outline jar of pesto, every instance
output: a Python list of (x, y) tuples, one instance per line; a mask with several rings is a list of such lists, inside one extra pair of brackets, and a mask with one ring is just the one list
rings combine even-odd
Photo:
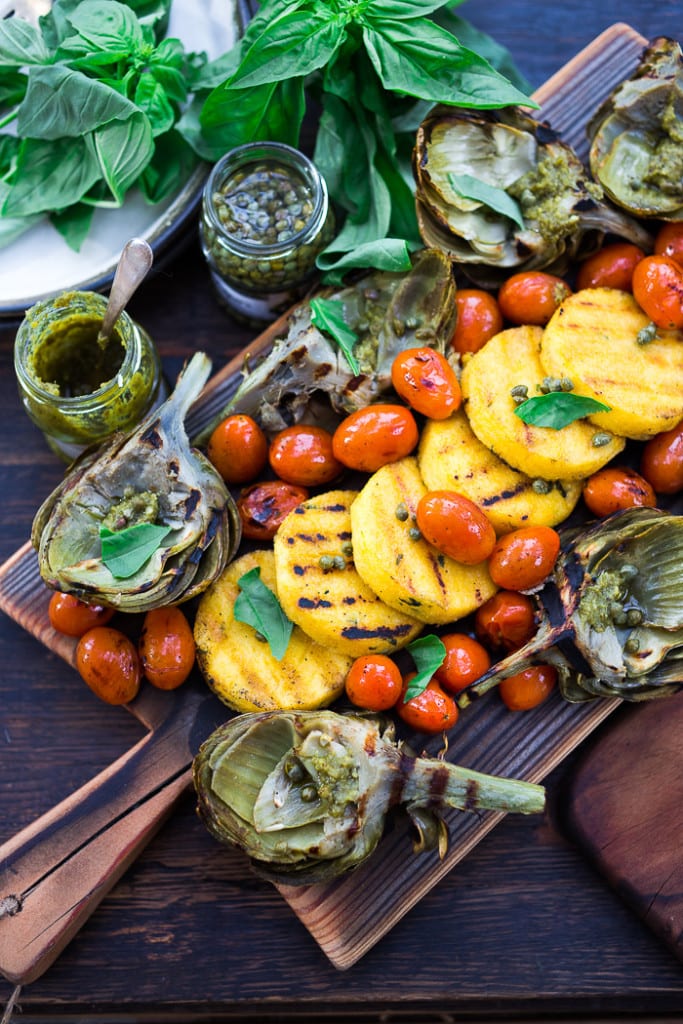
[(132, 430), (151, 408), (163, 400), (167, 393), (158, 353), (147, 333), (124, 312), (120, 314), (109, 339), (100, 343), (98, 336), (106, 306), (106, 299), (98, 293), (73, 291), (36, 304), (27, 311), (15, 337), (14, 364), (21, 400), (28, 415), (43, 432), (50, 448), (68, 462), (90, 445), (102, 442), (115, 432)]
[(219, 300), (240, 320), (257, 325), (271, 321), (303, 295), (316, 275), (316, 258), (333, 237), (334, 223), (325, 181), (310, 160), (299, 151), (281, 143), (259, 142), (246, 144), (231, 151), (214, 166), (204, 188), (200, 224), (202, 247)]

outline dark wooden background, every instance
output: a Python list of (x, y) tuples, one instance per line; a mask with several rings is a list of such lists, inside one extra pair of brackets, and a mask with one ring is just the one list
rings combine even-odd
[[(185, 796), (168, 822), (51, 969), (22, 992), (16, 1021), (302, 1021), (313, 1019), (428, 1022), (477, 1019), (623, 1019), (630, 1014), (650, 1018), (683, 1015), (683, 967), (592, 868), (567, 832), (564, 812), (573, 766), (591, 740), (549, 778), (550, 810), (544, 820), (507, 819), (356, 966), (343, 973), (333, 968), (275, 890), (254, 878), (240, 856), (216, 845), (195, 818), (192, 796)], [(0, 614), (0, 842), (91, 778), (141, 737), (141, 727), (125, 710), (106, 708), (93, 697), (72, 670)], [(533, 87), (538, 86), (601, 31), (619, 20), (649, 37), (682, 34), (680, 0), (606, 2), (577, 0), (570, 4), (509, 0), (497, 4), (465, 3), (460, 13), (508, 47)], [(251, 337), (224, 314), (213, 297), (195, 236), (178, 256), (154, 270), (130, 309), (155, 338), (171, 379), (191, 352), (200, 349), (211, 354), (216, 370)], [(26, 541), (36, 507), (59, 480), (63, 469), (19, 407), (12, 367), (13, 322), (0, 326), (0, 562)], [(9, 999), (13, 987), (0, 977), (0, 1007)]]

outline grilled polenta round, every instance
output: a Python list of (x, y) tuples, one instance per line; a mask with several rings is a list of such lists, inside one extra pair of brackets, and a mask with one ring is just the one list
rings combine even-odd
[(308, 499), (289, 514), (280, 526), (274, 538), (277, 591), (284, 613), (308, 635), (331, 650), (355, 657), (372, 653), (390, 653), (403, 647), (418, 635), (423, 626), (416, 617), (388, 606), (361, 577), (355, 567), (351, 544), (351, 524), (350, 507), (358, 492), (337, 490)]

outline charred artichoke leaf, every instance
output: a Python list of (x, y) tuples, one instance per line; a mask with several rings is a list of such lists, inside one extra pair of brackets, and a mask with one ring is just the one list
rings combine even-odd
[[(69, 470), (66, 479), (43, 504), (34, 521), (31, 538), (38, 551), (40, 571), (45, 582), (53, 588), (131, 612), (184, 600), (208, 585), (223, 568), (239, 541), (238, 512), (228, 513), (233, 500), (218, 473), (198, 450), (191, 448), (184, 426), (185, 416), (203, 388), (212, 367), (207, 355), (197, 352), (179, 377), (175, 390), (159, 408), (148, 415), (132, 433), (112, 439)], [(104, 524), (115, 530), (139, 521), (155, 522), (171, 527), (167, 538), (141, 569), (128, 579), (116, 579), (101, 559), (100, 527)]]
[(563, 545), (551, 577), (537, 595), (539, 624), (535, 635), (524, 647), (504, 658), (456, 698), (462, 708), (497, 685), (503, 679), (537, 663), (549, 661), (558, 668), (560, 693), (571, 702), (616, 695), (629, 702), (673, 693), (683, 688), (683, 582), (679, 571), (683, 554), (683, 517), (653, 508), (635, 508), (614, 514), (571, 534)]
[(661, 36), (654, 40), (645, 50), (633, 75), (618, 86), (600, 107), (587, 126), (591, 143), (589, 159), (592, 174), (615, 204), (637, 216), (676, 220), (683, 219), (683, 54), (679, 42)]
[(437, 841), (444, 832), (438, 820), (448, 808), (472, 810), (483, 808), (534, 814), (544, 810), (544, 788), (524, 781), (501, 779), (455, 766), (445, 760), (414, 756), (395, 742), (393, 735), (376, 717), (327, 711), (305, 712), (276, 711), (240, 715), (220, 727), (205, 741), (192, 763), (199, 815), (215, 838), (243, 849), (262, 873), (276, 881), (306, 883), (332, 878), (363, 863), (373, 853), (383, 833), (387, 811), (402, 803), (415, 821), (422, 838)]
[[(579, 157), (549, 126), (516, 107), (497, 111), (464, 110), (437, 105), (418, 128), (413, 158), (418, 223), (424, 244), (441, 248), (471, 276), (488, 284), (504, 271), (549, 268), (560, 272), (576, 254), (592, 250), (609, 231), (649, 248), (651, 237), (641, 226), (605, 202), (601, 187), (591, 182)], [(524, 225), (520, 228), (512, 218), (481, 201), (465, 198), (457, 188), (458, 177), (465, 174), (503, 192), (517, 204)]]

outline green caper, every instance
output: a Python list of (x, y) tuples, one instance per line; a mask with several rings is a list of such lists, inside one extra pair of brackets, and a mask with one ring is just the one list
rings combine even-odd
[(602, 447), (611, 443), (612, 439), (612, 435), (606, 432), (596, 432), (591, 439), (591, 443), (593, 447)]

